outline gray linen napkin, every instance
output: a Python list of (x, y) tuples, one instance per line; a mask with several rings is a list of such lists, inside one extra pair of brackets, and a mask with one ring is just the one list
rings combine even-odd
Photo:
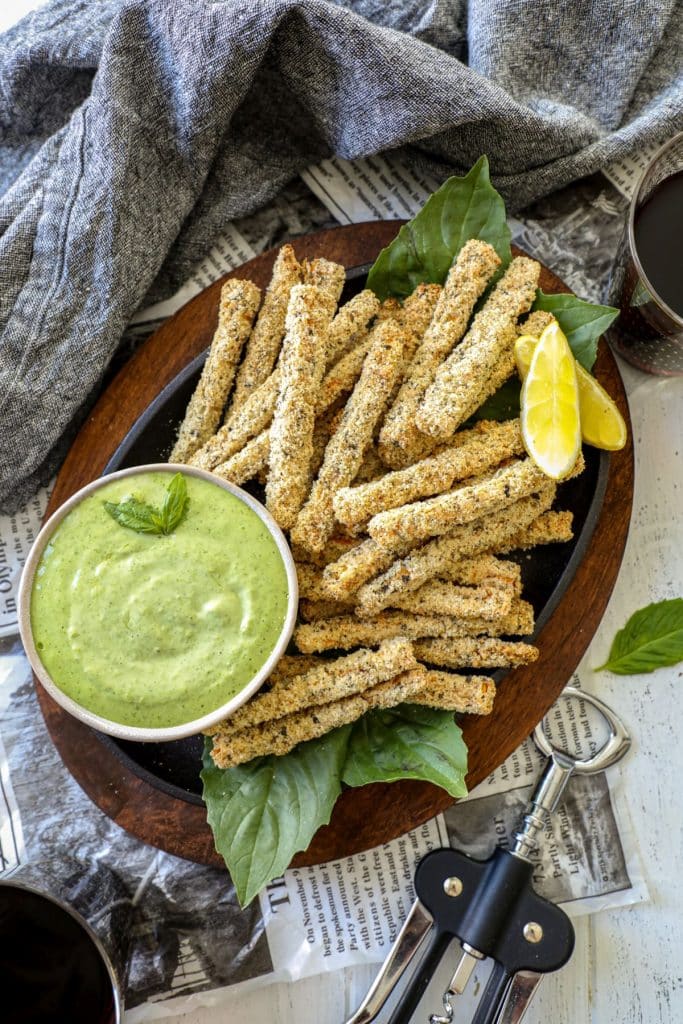
[(0, 37), (0, 473), (0, 508), (15, 509), (55, 465), (66, 432), (98, 386), (129, 318), (151, 292), (156, 298), (177, 286), (229, 221), (258, 209), (302, 168), (334, 153), (350, 159), (401, 146), (440, 177), (466, 170), (483, 152), (489, 155), (495, 181), (513, 209), (683, 127), (683, 5), (673, 0), (580, 0), (567, 6), (554, 0), (393, 0), (350, 0), (342, 6), (319, 0), (128, 0), (56, 0)]

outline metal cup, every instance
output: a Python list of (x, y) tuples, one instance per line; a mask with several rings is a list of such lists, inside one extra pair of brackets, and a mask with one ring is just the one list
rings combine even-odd
[(117, 977), (107, 952), (95, 932), (73, 908), (52, 896), (16, 882), (0, 882), (0, 943), (3, 952), (0, 961), (0, 986), (3, 1004), (2, 1021), (6, 1024), (92, 1024), (121, 1024), (122, 1002)]
[(646, 275), (640, 260), (636, 243), (635, 226), (638, 213), (660, 183), (674, 174), (683, 171), (683, 132), (664, 144), (655, 154), (641, 177), (630, 204), (627, 220), (618, 250), (609, 286), (609, 301), (620, 308), (620, 315), (608, 330), (607, 337), (610, 344), (622, 357), (640, 369), (655, 374), (672, 376), (683, 375), (683, 317), (666, 304)]

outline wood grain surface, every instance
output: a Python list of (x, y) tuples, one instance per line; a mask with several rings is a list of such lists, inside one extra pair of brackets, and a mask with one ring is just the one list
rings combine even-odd
[[(587, 647), (604, 612), (617, 575), (627, 537), (633, 492), (633, 453), (630, 429), (627, 448), (611, 456), (606, 494), (595, 531), (583, 559), (556, 609), (538, 636), (539, 661), (508, 673), (496, 699), (493, 715), (487, 718), (465, 717), (461, 723), (470, 753), (468, 783), (472, 788), (504, 760), (530, 732), (558, 696)], [(100, 474), (117, 447), (160, 389), (211, 343), (222, 281), (217, 281), (170, 318), (135, 354), (108, 386), (80, 431), (59, 473), (47, 513), (51, 512), (77, 490)], [(91, 799), (118, 824), (141, 839), (174, 854), (205, 864), (223, 864), (215, 851), (204, 808), (165, 793), (133, 772), (97, 734), (62, 710), (36, 682), (40, 704), (51, 736), (67, 767)], [(446, 792), (430, 784), (405, 781), (346, 790), (338, 800), (329, 825), (319, 830), (308, 850), (296, 857), (295, 864), (310, 864), (347, 855), (386, 841), (417, 826), (453, 802)], [(399, 222), (375, 222), (318, 232), (292, 241), (299, 258), (324, 256), (349, 268), (370, 262), (397, 233)], [(619, 371), (605, 343), (601, 342), (594, 373), (615, 399), (628, 423), (628, 409)], [(270, 250), (231, 273), (228, 277), (247, 277), (263, 288), (268, 282), (276, 251)], [(540, 286), (548, 293), (568, 290), (550, 270), (543, 268)]]

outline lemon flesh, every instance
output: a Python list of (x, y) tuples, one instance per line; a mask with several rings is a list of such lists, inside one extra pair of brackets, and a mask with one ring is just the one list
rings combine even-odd
[(546, 328), (534, 348), (529, 369), (523, 384), (521, 398), (521, 425), (523, 441), (528, 454), (545, 474), (556, 480), (566, 477), (575, 465), (581, 447), (581, 432), (579, 408), (579, 392), (575, 361), (566, 338), (555, 321)]
[[(582, 440), (595, 447), (606, 450), (619, 450), (624, 447), (627, 437), (627, 430), (625, 422), (612, 398), (592, 375), (576, 361), (576, 368), (579, 396), (579, 407)], [(531, 335), (523, 335), (515, 342), (515, 360), (521, 380), (526, 379), (538, 338)]]

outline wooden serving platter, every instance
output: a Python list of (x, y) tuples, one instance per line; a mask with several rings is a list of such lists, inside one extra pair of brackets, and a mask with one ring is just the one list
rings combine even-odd
[[(600, 621), (617, 576), (628, 532), (633, 492), (633, 454), (630, 432), (627, 448), (610, 456), (601, 455), (590, 525), (558, 588), (559, 600), (536, 636), (541, 655), (537, 663), (508, 672), (498, 693), (491, 717), (463, 717), (462, 725), (469, 752), (468, 787), (473, 787), (499, 765), (530, 733), (554, 701), (584, 653)], [(66, 766), (93, 801), (120, 826), (150, 844), (199, 863), (221, 865), (223, 861), (215, 851), (203, 804), (197, 796), (154, 776), (118, 744), (88, 728), (60, 708), (36, 681), (39, 700), (48, 730)], [(144, 431), (150, 405), (167, 385), (210, 344), (215, 326), (221, 280), (194, 298), (152, 335), (110, 383), (80, 431), (59, 473), (47, 514), (112, 464), (130, 430)], [(310, 864), (351, 854), (387, 841), (420, 824), (448, 806), (453, 800), (442, 790), (430, 784), (404, 781), (346, 790), (337, 802), (330, 824), (318, 831), (308, 850), (296, 857), (295, 864)], [(323, 256), (351, 268), (369, 264), (398, 231), (399, 222), (372, 222), (314, 233), (293, 241), (298, 258)], [(616, 362), (602, 341), (594, 373), (614, 398), (629, 423), (626, 399)], [(262, 288), (267, 284), (275, 256), (275, 249), (255, 258), (227, 276), (249, 278)], [(548, 268), (542, 268), (541, 285), (546, 293), (569, 290)]]

